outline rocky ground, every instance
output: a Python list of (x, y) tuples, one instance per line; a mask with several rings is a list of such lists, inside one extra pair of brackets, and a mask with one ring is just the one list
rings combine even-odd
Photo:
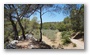
[[(37, 41), (37, 39), (35, 39), (32, 35), (32, 38), (29, 34), (28, 36), (30, 37), (27, 37), (31, 39), (23, 40), (14, 40), (7, 44), (6, 48), (4, 49), (84, 49), (84, 42), (78, 39), (70, 38), (70, 39), (72, 43), (71, 43), (66, 46), (62, 45), (61, 39), (62, 35), (61, 37), (61, 32), (57, 32), (56, 37), (57, 38), (53, 41), (46, 37), (47, 36), (42, 36), (42, 42)], [(74, 45), (75, 43), (75, 47)]]

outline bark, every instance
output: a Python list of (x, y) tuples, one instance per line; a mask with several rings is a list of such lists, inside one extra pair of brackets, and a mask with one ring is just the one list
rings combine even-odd
[(42, 39), (42, 9), (40, 7), (40, 22), (41, 20), (40, 29), (40, 40), (39, 40), (41, 43)]
[(18, 32), (16, 26), (16, 25), (12, 19), (11, 14), (10, 15), (10, 21), (13, 27), (14, 33), (14, 40), (18, 40)]
[(25, 33), (24, 29), (20, 21), (20, 18), (17, 18), (18, 23), (22, 31), (22, 35), (25, 41), (25, 38), (26, 40)]

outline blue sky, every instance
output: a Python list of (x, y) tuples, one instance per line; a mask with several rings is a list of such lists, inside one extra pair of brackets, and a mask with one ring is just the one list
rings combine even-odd
[[(58, 13), (53, 14), (47, 13), (42, 16), (42, 21), (45, 22), (59, 22), (65, 20), (63, 19), (69, 15), (65, 15), (62, 13), (58, 14)], [(39, 19), (37, 20), (40, 21), (39, 13), (36, 15), (32, 15), (30, 18), (30, 20), (35, 16)]]
[[(69, 16), (69, 14), (65, 15), (64, 15), (61, 11), (59, 15), (59, 13), (54, 13), (53, 15), (50, 13), (45, 13), (42, 17), (42, 21), (45, 22), (58, 22), (63, 21), (65, 17)], [(38, 16), (40, 16), (38, 12), (37, 14), (31, 16), (30, 19), (31, 20), (35, 15), (38, 19), (38, 21), (40, 21), (40, 17)], [(59, 5), (61, 6), (60, 3)], [(80, 3), (79, 6), (80, 8)], [(63, 5), (62, 4), (62, 6), (63, 6)]]

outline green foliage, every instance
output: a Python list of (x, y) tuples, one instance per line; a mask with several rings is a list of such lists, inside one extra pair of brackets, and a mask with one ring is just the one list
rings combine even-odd
[(38, 29), (39, 27), (38, 20), (37, 22), (37, 17), (33, 17), (31, 21), (30, 20), (30, 25), (31, 29)]
[[(74, 8), (76, 9), (72, 9), (72, 5), (73, 7), (72, 3), (71, 5), (66, 6), (66, 8), (71, 8), (70, 10), (69, 10), (68, 9), (63, 11), (70, 11), (70, 17), (67, 17), (63, 20), (65, 21), (59, 22), (47, 22), (43, 23), (43, 27), (42, 25), (43, 28), (42, 32), (44, 33), (41, 33), (49, 38), (49, 39), (54, 40), (55, 40), (56, 36), (55, 34), (59, 31), (56, 30), (62, 31), (62, 38), (63, 44), (66, 44), (71, 42), (70, 39), (69, 39), (72, 32), (71, 30), (78, 31), (84, 31), (84, 5), (81, 6), (80, 9), (78, 9)], [(14, 33), (15, 29), (13, 32), (13, 28), (9, 19), (10, 18), (8, 18), (10, 13), (13, 13), (11, 15), (15, 17), (18, 16), (13, 14), (17, 14), (16, 13), (13, 7), (12, 8), (13, 3), (12, 5), (10, 5), (12, 9), (9, 8), (9, 5), (5, 5), (4, 9), (5, 13), (4, 18), (5, 18), (4, 22), (5, 20), (4, 25), (4, 33), (5, 41), (4, 39), (5, 43), (9, 38), (14, 39)], [(27, 19), (29, 18), (25, 18), (21, 19), (20, 17), (20, 21), (25, 31), (25, 33), (29, 32), (29, 31), (33, 32), (35, 39), (36, 37), (39, 41), (40, 35), (39, 27), (40, 25), (37, 20), (37, 17), (33, 17), (32, 20)], [(21, 16), (24, 17), (29, 17), (27, 16), (31, 15), (31, 13), (35, 10), (32, 10), (35, 9), (37, 6), (38, 8), (37, 4), (35, 5), (36, 4), (33, 5), (32, 3), (32, 5), (30, 9), (29, 8), (28, 10), (28, 5), (23, 5), (25, 4), (19, 5), (15, 5), (14, 3), (14, 5), (18, 12), (21, 14), (24, 12), (25, 14)], [(17, 19), (13, 18), (11, 19), (15, 22), (18, 32), (18, 33), (21, 37), (22, 34), (22, 31), (19, 24), (18, 25)], [(58, 6), (57, 5), (55, 9), (53, 9), (52, 10), (53, 6), (48, 6), (43, 4), (45, 7), (44, 7), (47, 11), (48, 7), (51, 12), (51, 10), (57, 12), (55, 11), (60, 12), (60, 9), (57, 10), (56, 8), (57, 8), (61, 8)], [(39, 3), (40, 7), (42, 4), (41, 5)], [(41, 10), (44, 11), (46, 10)], [(48, 5), (50, 5), (49, 3)], [(33, 9), (32, 9), (31, 9), (32, 7)], [(37, 8), (36, 10), (38, 10)]]
[(74, 42), (73, 45), (73, 47), (76, 47), (77, 46)]
[(71, 31), (64, 31), (60, 34), (62, 34), (62, 39), (63, 45), (65, 45), (69, 43), (71, 43), (70, 39), (69, 39), (71, 35), (73, 32)]
[[(31, 31), (31, 33), (34, 29), (38, 29), (39, 27), (39, 25), (37, 21), (37, 17), (33, 17), (31, 21), (29, 21), (31, 20), (27, 18), (23, 18), (21, 21), (22, 24), (24, 28), (25, 32), (26, 33)], [(22, 33), (20, 26), (17, 24), (17, 28), (18, 28), (19, 35), (23, 34)]]
[(56, 32), (57, 34), (58, 30), (49, 30), (51, 29), (45, 30), (43, 29), (42, 31), (43, 35), (47, 37), (52, 40), (55, 40), (56, 36)]
[[(34, 17), (31, 21), (27, 18), (23, 18), (20, 20), (25, 31), (25, 34), (30, 31), (34, 31), (32, 30), (40, 28), (39, 27), (39, 25), (37, 21), (37, 18)], [(5, 21), (4, 24), (4, 33), (5, 43), (8, 38), (14, 39), (14, 33), (13, 28), (10, 21), (6, 19), (3, 21)], [(18, 21), (13, 21), (17, 24), (16, 25), (18, 31), (18, 35), (21, 36), (22, 35), (22, 31), (18, 23), (16, 22)], [(38, 33), (40, 32), (37, 32), (37, 29), (35, 33)], [(38, 35), (39, 35), (40, 34), (38, 34)]]
[(66, 45), (70, 43), (71, 43), (70, 39), (66, 38), (64, 39), (62, 39), (62, 45)]
[(62, 22), (58, 24), (58, 30), (61, 31), (66, 31), (66, 25)]
[(57, 28), (57, 26), (59, 22), (45, 22), (44, 24), (43, 22), (43, 27), (42, 25), (43, 29), (47, 29), (56, 30)]
[(79, 10), (73, 9), (70, 14), (71, 19), (72, 29), (77, 32), (78, 31), (82, 31), (83, 33), (84, 29), (84, 5), (82, 5)]
[(66, 17), (63, 22), (65, 23), (63, 24), (71, 23), (71, 21), (69, 17)]
[(31, 32), (33, 33), (35, 38), (38, 40), (40, 39), (40, 30), (39, 29), (35, 29)]
[(71, 19), (68, 17), (67, 17), (63, 20), (65, 21), (60, 22), (57, 26), (57, 29), (60, 31), (67, 31), (71, 30)]
[(8, 20), (4, 20), (4, 42), (6, 43), (8, 39), (9, 41), (9, 37), (10, 38), (14, 39), (13, 35), (14, 37), (14, 35), (12, 26), (10, 21), (7, 19)]

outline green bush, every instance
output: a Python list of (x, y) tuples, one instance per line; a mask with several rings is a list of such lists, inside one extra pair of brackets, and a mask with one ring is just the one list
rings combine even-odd
[(70, 39), (69, 39), (72, 33), (72, 31), (64, 31), (60, 34), (62, 34), (62, 39), (63, 45), (65, 45), (72, 42), (71, 41)]
[(71, 43), (71, 42), (69, 38), (64, 38), (66, 39), (62, 39), (63, 45), (67, 45), (67, 44)]
[(73, 47), (76, 47), (77, 46), (74, 42), (73, 45)]
[[(51, 29), (45, 30), (43, 28), (42, 32), (42, 36), (43, 35), (52, 40), (55, 40), (56, 36), (56, 32), (57, 34), (58, 30), (49, 30)], [(39, 29), (35, 29), (31, 32), (35, 35), (34, 36), (38, 41), (40, 38), (40, 30)]]
[(31, 32), (33, 32), (35, 38), (38, 40), (40, 39), (40, 30), (39, 29), (35, 29)]
[(57, 30), (49, 30), (51, 29), (45, 30), (43, 28), (42, 32), (42, 36), (43, 35), (47, 37), (52, 40), (55, 40), (56, 36), (55, 34), (59, 31)]

